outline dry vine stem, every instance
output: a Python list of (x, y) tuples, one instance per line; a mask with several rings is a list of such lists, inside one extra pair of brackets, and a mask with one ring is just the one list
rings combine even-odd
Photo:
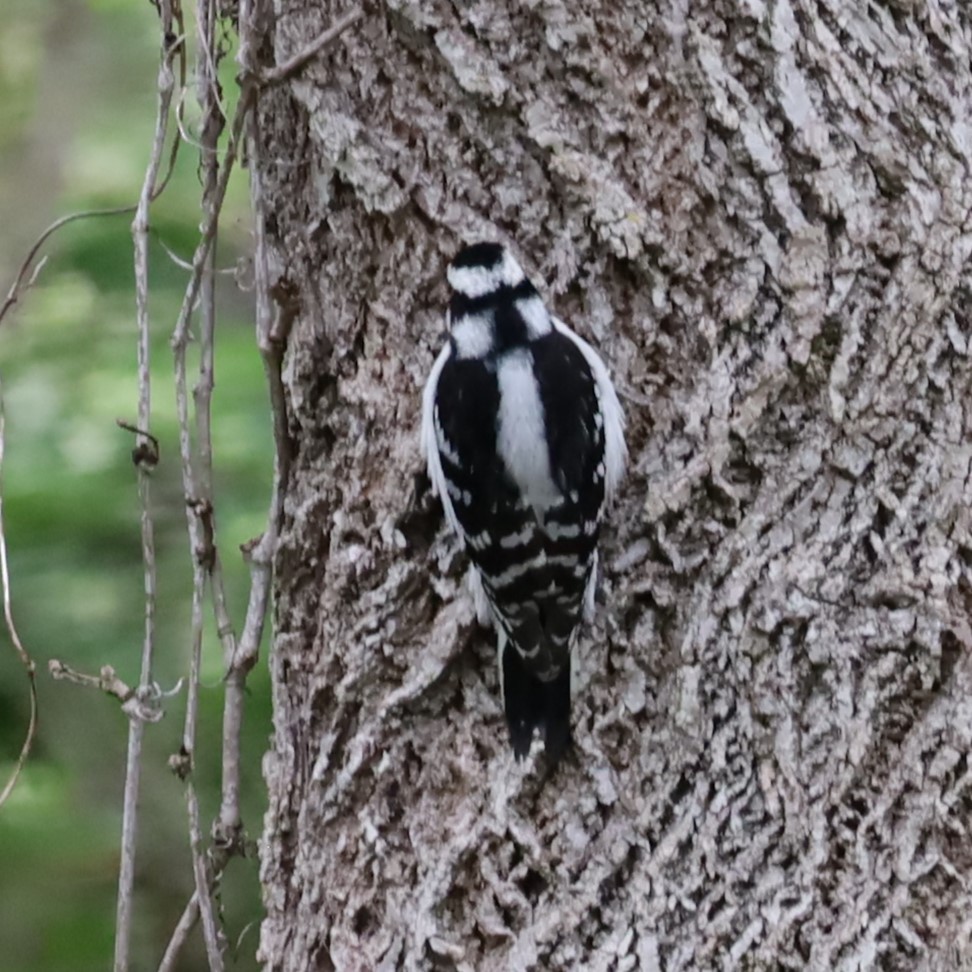
[[(214, 383), (215, 294), (214, 290), (215, 250), (219, 217), (228, 182), (244, 133), (250, 145), (256, 144), (255, 106), (259, 85), (283, 82), (363, 16), (360, 10), (353, 10), (280, 67), (262, 74), (244, 63), (244, 78), (220, 171), (217, 147), (224, 120), (217, 78), (216, 11), (210, 0), (200, 0), (197, 13), (200, 34), (197, 78), (203, 115), (201, 139), (204, 219), (200, 241), (191, 261), (191, 275), (172, 339), (180, 436), (180, 452), (194, 579), (192, 623), (192, 666), (183, 745), (189, 771), (187, 782), (191, 843), (196, 888), (172, 934), (158, 971), (173, 970), (180, 950), (201, 914), (210, 969), (222, 969), (223, 936), (216, 923), (211, 895), (230, 857), (244, 850), (240, 808), (241, 736), (246, 676), (257, 660), (270, 598), (273, 559), (289, 461), (285, 404), (280, 369), (292, 312), (284, 307), (275, 322), (273, 318), (264, 230), (264, 209), (258, 171), (251, 169), (251, 197), (256, 221), (255, 286), (257, 342), (267, 376), (275, 442), (274, 474), (266, 531), (244, 551), (250, 564), (251, 585), (243, 630), (237, 640), (227, 606), (217, 543), (212, 478), (211, 400)], [(202, 620), (201, 603), (207, 575), (226, 669), (222, 753), (223, 774), (219, 815), (213, 826), (214, 845), (208, 857), (203, 852), (197, 801), (191, 775), (196, 736)], [(194, 455), (189, 425), (186, 361), (190, 320), (198, 299), (200, 311), (200, 366), (194, 394), (197, 448)], [(241, 34), (252, 34), (249, 8), (240, 7)]]
[[(148, 296), (148, 247), (149, 209), (159, 174), (166, 136), (174, 86), (173, 63), (176, 56), (185, 57), (182, 42), (170, 43), (176, 21), (171, 0), (162, 0), (159, 8), (163, 29), (162, 53), (158, 77), (158, 106), (153, 146), (132, 228), (136, 287), (136, 312), (138, 331), (138, 428), (148, 430), (151, 424), (150, 342)], [(115, 972), (128, 972), (137, 832), (137, 813), (144, 720), (130, 717), (125, 783), (114, 962)], [(145, 629), (139, 686), (146, 693), (151, 685), (155, 637), (156, 571), (153, 521), (151, 512), (150, 463), (141, 460), (137, 465), (145, 586)], [(140, 453), (149, 446), (150, 438), (140, 434), (135, 449)]]
[[(49, 239), (67, 225), (85, 219), (136, 213), (137, 205), (79, 211), (59, 218), (44, 229), (29, 249), (0, 307), (0, 324), (28, 291), (34, 286), (47, 260), (46, 255), (37, 260), (40, 250)], [(24, 742), (12, 773), (0, 794), (1, 807), (14, 788), (29, 754), (37, 726), (37, 707), (34, 663), (23, 647), (12, 619), (6, 561), (7, 555), (2, 523), (0, 518), (0, 558), (3, 562), (3, 586), (6, 627), (16, 650), (27, 670), (30, 684), (30, 716)], [(173, 173), (178, 153), (179, 141), (175, 139), (171, 146), (166, 173), (160, 182), (153, 187), (151, 198), (155, 199), (164, 191)], [(53, 677), (70, 678), (65, 667), (51, 672)], [(180, 61), (182, 84), (185, 79), (184, 61)], [(120, 426), (136, 431), (134, 426), (119, 421)]]
[[(181, 465), (193, 577), (191, 625), (191, 666), (182, 751), (187, 764), (185, 779), (193, 871), (209, 965), (216, 972), (223, 969), (223, 943), (210, 890), (214, 882), (204, 847), (194, 772), (202, 645), (203, 611), (207, 573), (212, 587), (214, 605), (225, 602), (215, 537), (215, 516), (212, 489), (211, 399), (213, 386), (215, 314), (214, 265), (219, 208), (214, 199), (218, 178), (217, 145), (223, 121), (216, 74), (218, 55), (215, 51), (215, 12), (203, 1), (197, 8), (197, 54), (196, 77), (203, 116), (200, 146), (203, 183), (202, 207), (211, 230), (211, 241), (198, 270), (201, 324), (199, 376), (194, 391), (198, 455), (193, 455), (187, 387), (186, 357), (189, 327), (178, 328), (173, 340), (175, 379)], [(220, 623), (220, 636), (232, 639), (231, 626)]]
[[(259, 172), (251, 170), (251, 199), (256, 221), (255, 270), (256, 338), (267, 379), (275, 442), (274, 474), (265, 533), (243, 549), (251, 570), (251, 586), (242, 633), (237, 640), (227, 605), (216, 538), (212, 483), (211, 397), (214, 384), (215, 290), (215, 245), (219, 216), (230, 176), (244, 138), (255, 147), (258, 133), (254, 108), (259, 87), (284, 83), (364, 16), (360, 8), (353, 9), (280, 65), (261, 71), (252, 62), (259, 4), (240, 3), (240, 62), (245, 70), (221, 171), (216, 150), (225, 119), (216, 73), (219, 57), (216, 48), (217, 7), (209, 0), (199, 0), (197, 81), (203, 113), (202, 136), (198, 143), (202, 156), (204, 221), (172, 339), (182, 473), (194, 578), (191, 620), (191, 665), (182, 752), (172, 763), (185, 773), (195, 890), (174, 930), (158, 970), (173, 970), (181, 948), (202, 913), (209, 966), (215, 972), (222, 969), (223, 934), (217, 923), (212, 893), (230, 857), (243, 851), (240, 806), (240, 742), (246, 676), (257, 660), (270, 598), (273, 560), (290, 460), (281, 366), (294, 309), (282, 306), (273, 316), (264, 222), (265, 209)], [(159, 459), (159, 442), (151, 433), (150, 337), (148, 266), (149, 209), (169, 183), (181, 140), (173, 139), (165, 175), (159, 179), (176, 83), (173, 69), (178, 61), (180, 92), (186, 88), (186, 58), (182, 8), (177, 0), (162, 0), (157, 5), (161, 21), (162, 53), (157, 83), (158, 97), (153, 145), (137, 206), (74, 213), (51, 224), (31, 247), (0, 309), (0, 323), (35, 281), (45, 261), (34, 262), (42, 245), (66, 224), (91, 216), (135, 213), (132, 228), (135, 267), (139, 405), (137, 423), (117, 423), (137, 437), (133, 457), (137, 470), (141, 518), (145, 603), (145, 623), (139, 682), (129, 687), (108, 665), (96, 676), (84, 674), (53, 658), (48, 666), (52, 677), (99, 689), (121, 701), (129, 721), (113, 972), (128, 971), (138, 823), (137, 808), (144, 724), (160, 719), (159, 692), (152, 679), (155, 638), (156, 570), (149, 473)], [(206, 856), (192, 771), (197, 726), (204, 598), (207, 577), (226, 667), (222, 754), (223, 776), (219, 814), (213, 825), (215, 846)], [(36, 696), (33, 662), (19, 639), (12, 619), (6, 545), (0, 504), (0, 565), (6, 625), (30, 679), (31, 713), (26, 739), (13, 773), (0, 795), (0, 805), (12, 790), (29, 753), (36, 727)], [(200, 366), (194, 396), (197, 450), (193, 452), (187, 387), (186, 356), (191, 315), (200, 305)], [(3, 459), (3, 415), (0, 401), (0, 471)]]

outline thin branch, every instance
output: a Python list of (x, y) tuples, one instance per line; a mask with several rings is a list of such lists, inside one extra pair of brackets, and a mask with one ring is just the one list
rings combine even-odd
[[(57, 219), (46, 228), (30, 247), (0, 308), (0, 325), (15, 305), (35, 284), (48, 259), (46, 255), (35, 261), (42, 246), (58, 231), (73, 222), (85, 219), (135, 213), (137, 204), (117, 207), (79, 211)], [(6, 622), (14, 645), (27, 669), (30, 686), (30, 716), (25, 740), (11, 776), (0, 793), (0, 807), (5, 802), (17, 781), (27, 758), (36, 732), (38, 709), (34, 665), (20, 643), (13, 624), (9, 606), (9, 578), (7, 574), (6, 549), (4, 545), (0, 555), (2, 564)], [(178, 153), (179, 140), (174, 140), (169, 154), (167, 170), (161, 182), (152, 188), (153, 199), (163, 192), (173, 173)], [(182, 80), (185, 76), (184, 59), (180, 59)], [(177, 43), (170, 45), (170, 54), (175, 55)], [(0, 522), (0, 543), (3, 543), (2, 526)]]
[[(135, 204), (109, 208), (86, 210), (66, 215), (54, 221), (43, 231), (30, 248), (0, 308), (0, 325), (7, 314), (28, 290), (32, 288), (48, 258), (44, 257), (34, 265), (38, 252), (47, 240), (61, 229), (73, 222), (86, 219), (135, 213), (139, 207)], [(174, 170), (178, 150), (179, 140), (175, 140), (170, 151), (167, 171), (162, 181), (153, 191), (152, 196), (153, 201), (163, 192), (169, 181)]]
[[(223, 727), (221, 808), (213, 829), (214, 843), (204, 872), (199, 868), (197, 852), (193, 852), (196, 888), (174, 930), (159, 967), (159, 972), (170, 972), (200, 913), (206, 925), (205, 905), (231, 856), (244, 852), (240, 806), (241, 739), (246, 677), (256, 662), (270, 602), (273, 564), (291, 458), (285, 395), (281, 373), (282, 360), (296, 308), (285, 302), (273, 316), (265, 227), (265, 204), (258, 165), (250, 166), (251, 197), (256, 227), (255, 281), (257, 341), (267, 378), (272, 411), (275, 448), (273, 485), (266, 530), (258, 540), (243, 549), (251, 571), (251, 585), (242, 633), (237, 643), (225, 596), (213, 517), (211, 482), (212, 458), (210, 420), (214, 315), (210, 301), (216, 231), (227, 182), (245, 131), (249, 158), (258, 159), (259, 136), (255, 104), (262, 85), (283, 82), (363, 16), (359, 8), (346, 15), (293, 58), (263, 75), (253, 68), (252, 53), (257, 46), (256, 5), (250, 0), (240, 0), (240, 59), (243, 80), (219, 179), (212, 179), (218, 163), (214, 142), (208, 140), (204, 129), (201, 145), (204, 161), (203, 223), (200, 241), (192, 258), (190, 278), (172, 339), (176, 360), (180, 445), (195, 566), (209, 564), (211, 594), (226, 667)], [(199, 462), (194, 466), (188, 433), (188, 404), (185, 393), (185, 358), (189, 320), (198, 297), (202, 308), (200, 376), (195, 392)], [(198, 832), (198, 820), (191, 819), (193, 839)]]
[[(241, 773), (241, 737), (247, 675), (256, 663), (270, 600), (273, 564), (282, 499), (282, 471), (287, 463), (282, 459), (281, 449), (276, 448), (271, 503), (266, 530), (258, 543), (248, 550), (251, 578), (251, 585), (244, 625), (239, 642), (226, 657), (226, 683), (223, 720), (223, 782), (217, 832), (224, 842), (237, 840), (241, 818), (239, 802)], [(251, 195), (255, 221), (256, 249), (254, 262), (257, 340), (271, 386), (273, 372), (279, 377), (279, 361), (268, 365), (268, 355), (282, 354), (283, 343), (269, 340), (272, 316), (270, 299), (262, 183), (258, 169), (254, 164), (250, 171)], [(257, 142), (257, 117), (253, 112), (249, 124), (250, 157), (253, 158)], [(281, 424), (272, 394), (275, 441)]]
[(201, 230), (201, 238), (194, 252), (191, 265), (192, 274), (184, 296), (171, 343), (173, 347), (178, 343), (188, 340), (188, 329), (192, 311), (198, 298), (203, 268), (215, 238), (219, 213), (224, 199), (229, 178), (238, 154), (240, 138), (247, 114), (252, 104), (254, 93), (252, 86), (246, 86), (237, 105), (230, 136), (225, 155), (223, 169), (216, 184), (212, 209), (206, 213)]
[[(190, 263), (180, 257), (161, 239), (157, 237), (157, 241), (175, 266), (188, 272), (192, 272), (192, 267)], [(214, 271), (217, 275), (230, 276), (237, 276), (239, 273), (239, 266), (227, 267), (219, 268)]]
[(159, 440), (148, 430), (132, 424), (122, 419), (116, 419), (116, 424), (121, 428), (134, 434), (139, 437), (136, 447), (132, 451), (132, 462), (138, 467), (154, 468), (158, 464), (160, 457), (160, 447)]
[(274, 85), (288, 79), (296, 73), (310, 60), (339, 38), (344, 32), (363, 18), (364, 12), (361, 7), (355, 7), (319, 35), (305, 47), (282, 63), (271, 68), (259, 75), (260, 82), (267, 85)]
[(95, 688), (119, 700), (122, 704), (121, 708), (130, 718), (149, 723), (159, 722), (164, 714), (161, 704), (162, 700), (181, 691), (184, 680), (180, 679), (172, 690), (163, 691), (155, 682), (148, 686), (130, 686), (108, 665), (104, 665), (97, 676), (79, 672), (57, 659), (51, 659), (48, 664), (49, 675), (56, 680), (68, 681), (83, 687)]
[(5, 452), (5, 414), (2, 394), (0, 394), (0, 582), (2, 582), (3, 608), (6, 628), (14, 647), (27, 674), (30, 704), (30, 711), (27, 731), (14, 767), (0, 794), (0, 807), (4, 804), (16, 785), (30, 752), (36, 734), (37, 722), (37, 701), (35, 664), (20, 639), (12, 614), (10, 581), (2, 502), (2, 476)]
[[(149, 209), (158, 179), (168, 126), (174, 84), (173, 61), (177, 52), (184, 52), (184, 44), (167, 42), (173, 35), (173, 4), (178, 7), (178, 0), (161, 0), (159, 5), (163, 36), (162, 54), (158, 76), (158, 105), (153, 145), (132, 227), (136, 286), (136, 314), (138, 326), (138, 382), (139, 388), (138, 429), (148, 429), (151, 424), (150, 342), (148, 303), (148, 243)], [(133, 716), (130, 720), (125, 780), (114, 964), (114, 972), (128, 972), (134, 884), (138, 797), (141, 765), (141, 750), (145, 721)], [(141, 461), (137, 466), (140, 505), (145, 597), (145, 627), (139, 687), (146, 692), (151, 684), (155, 638), (156, 570), (149, 468)], [(139, 434), (136, 449), (147, 447), (150, 439)]]
[(203, 566), (197, 562), (194, 566), (194, 585), (192, 609), (192, 646), (189, 687), (183, 742), (183, 751), (186, 755), (188, 766), (185, 774), (187, 807), (189, 819), (190, 846), (197, 904), (202, 901), (201, 913), (210, 972), (220, 972), (224, 968), (222, 954), (223, 944), (215, 913), (211, 892), (213, 881), (204, 846), (198, 798), (193, 776), (196, 739), (202, 646), (203, 606), (205, 575)]
[[(203, 570), (216, 566), (216, 551), (213, 540), (211, 500), (199, 498), (189, 432), (188, 398), (185, 360), (191, 314), (201, 290), (206, 268), (211, 266), (209, 255), (216, 237), (218, 221), (230, 173), (238, 153), (243, 126), (252, 100), (252, 88), (248, 94), (245, 90), (237, 105), (221, 172), (211, 188), (210, 200), (205, 207), (200, 240), (193, 255), (190, 276), (171, 341), (174, 359), (181, 464), (194, 569), (194, 592), (197, 588)], [(161, 968), (172, 968), (184, 943), (202, 910), (204, 914), (204, 930), (211, 966), (216, 939), (215, 924), (206, 914), (212, 915), (212, 890), (229, 857), (220, 853), (208, 867), (200, 868), (197, 855), (199, 823), (190, 804), (190, 826), (196, 888), (193, 899), (173, 933), (163, 958)], [(211, 584), (215, 602), (223, 602), (221, 580), (217, 580)], [(220, 637), (232, 636), (232, 626), (219, 623)], [(187, 709), (187, 728), (191, 714)], [(186, 799), (193, 799), (189, 790)]]
[[(250, 565), (251, 584), (245, 621), (237, 649), (227, 661), (226, 686), (223, 726), (223, 787), (218, 830), (225, 838), (234, 835), (239, 826), (240, 740), (246, 676), (256, 662), (271, 598), (273, 565), (290, 467), (291, 453), (287, 422), (286, 398), (281, 375), (283, 357), (296, 308), (288, 302), (282, 302), (275, 320), (273, 313), (266, 236), (266, 210), (259, 165), (250, 165), (251, 202), (254, 214), (255, 230), (254, 285), (256, 300), (256, 336), (267, 380), (272, 414), (275, 449), (273, 484), (266, 529), (259, 539), (243, 551)], [(241, 42), (240, 59), (246, 74), (260, 78), (263, 83), (276, 83), (289, 77), (362, 18), (362, 9), (356, 8), (337, 21), (302, 51), (282, 64), (260, 75), (247, 58), (255, 47), (254, 15), (248, 4), (240, 6)], [(248, 154), (251, 159), (258, 159), (260, 147), (258, 117), (254, 110), (248, 121)]]
[(193, 271), (186, 289), (199, 291), (202, 323), (200, 373), (194, 394), (199, 450), (198, 462), (193, 456), (187, 378), (188, 315), (178, 321), (172, 343), (181, 465), (193, 577), (190, 681), (183, 740), (186, 768), (184, 774), (196, 900), (202, 920), (210, 972), (223, 972), (223, 944), (211, 896), (212, 877), (203, 842), (198, 799), (193, 776), (195, 757), (203, 629), (203, 606), (207, 572), (212, 569), (216, 553), (211, 468), (210, 406), (213, 383), (213, 349), (215, 325), (215, 246), (222, 196), (215, 202), (219, 181), (216, 149), (224, 120), (216, 92), (216, 63), (207, 56), (215, 40), (215, 12), (208, 0), (200, 0), (196, 10), (200, 53), (196, 68), (198, 97), (203, 110), (202, 140), (200, 150), (203, 185), (202, 206), (208, 223), (205, 238), (209, 243), (201, 259), (193, 259)]
[(129, 205), (114, 208), (89, 210), (73, 213), (57, 219), (45, 229), (30, 248), (14, 280), (9, 289), (3, 304), (0, 308), (0, 323), (25, 292), (33, 286), (47, 258), (43, 258), (35, 267), (34, 262), (40, 249), (49, 238), (63, 227), (73, 222), (83, 219), (134, 213), (137, 206)]
[(51, 659), (48, 664), (49, 674), (56, 680), (65, 680), (84, 687), (96, 688), (123, 703), (127, 702), (135, 695), (136, 689), (130, 686), (120, 678), (112, 667), (107, 665), (102, 668), (97, 676), (79, 672), (57, 659)]
[(158, 972), (174, 972), (179, 955), (183, 946), (187, 940), (199, 918), (198, 894), (194, 891), (174, 930), (158, 968)]

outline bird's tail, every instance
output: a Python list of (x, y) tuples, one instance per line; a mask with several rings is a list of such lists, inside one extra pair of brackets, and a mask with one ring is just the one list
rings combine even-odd
[(569, 654), (557, 673), (549, 680), (542, 679), (528, 665), (514, 644), (501, 634), (499, 643), (501, 658), (501, 676), (506, 717), (512, 746), (517, 759), (522, 759), (529, 751), (535, 729), (540, 729), (544, 742), (547, 761), (552, 769), (558, 762), (571, 742), (570, 705), (571, 664)]

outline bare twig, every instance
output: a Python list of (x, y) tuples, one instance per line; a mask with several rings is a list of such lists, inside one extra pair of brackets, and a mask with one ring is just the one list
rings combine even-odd
[(183, 299), (172, 340), (173, 346), (188, 339), (188, 329), (192, 311), (199, 295), (202, 270), (215, 239), (218, 217), (224, 199), (229, 177), (238, 155), (240, 139), (247, 113), (251, 107), (254, 95), (252, 87), (245, 87), (236, 108), (229, 141), (225, 153), (223, 169), (215, 186), (212, 209), (206, 213), (201, 229), (201, 236), (193, 255), (191, 266), (192, 274)]
[(32, 287), (44, 265), (46, 257), (34, 265), (34, 261), (40, 249), (49, 238), (64, 226), (79, 220), (104, 216), (119, 215), (134, 212), (137, 207), (130, 205), (106, 209), (87, 210), (67, 215), (56, 220), (45, 229), (30, 248), (12, 284), (0, 309), (0, 323), (25, 292)]
[(192, 610), (192, 648), (189, 687), (184, 733), (183, 750), (187, 755), (189, 766), (185, 776), (191, 853), (197, 906), (202, 903), (200, 910), (210, 972), (220, 972), (224, 968), (222, 954), (223, 944), (215, 913), (211, 892), (213, 880), (203, 841), (199, 804), (193, 777), (198, 708), (202, 643), (203, 605), (205, 578), (203, 566), (197, 561), (194, 565), (194, 586)]
[(193, 271), (186, 291), (199, 290), (201, 310), (201, 348), (200, 375), (194, 392), (199, 454), (198, 461), (194, 458), (191, 439), (187, 377), (188, 315), (180, 318), (172, 339), (181, 467), (193, 572), (193, 593), (191, 623), (191, 669), (182, 749), (189, 767), (184, 774), (189, 822), (189, 833), (197, 905), (202, 921), (210, 972), (223, 970), (223, 945), (212, 900), (212, 874), (203, 841), (198, 800), (193, 773), (195, 756), (202, 645), (203, 605), (207, 573), (212, 571), (216, 557), (214, 511), (212, 499), (210, 409), (213, 381), (213, 349), (215, 325), (215, 246), (222, 196), (215, 201), (219, 181), (216, 149), (224, 121), (217, 91), (216, 60), (210, 56), (215, 43), (215, 10), (209, 0), (200, 0), (197, 9), (199, 53), (196, 69), (198, 96), (203, 112), (201, 163), (203, 178), (203, 209), (208, 224), (204, 238), (209, 242), (201, 259), (193, 259)]
[[(191, 273), (171, 342), (174, 354), (177, 407), (180, 431), (180, 452), (194, 570), (194, 592), (218, 563), (214, 539), (211, 499), (201, 498), (192, 453), (189, 421), (185, 355), (189, 337), (189, 323), (193, 309), (202, 289), (207, 267), (211, 269), (210, 252), (215, 240), (219, 217), (230, 173), (238, 153), (241, 135), (253, 94), (244, 93), (237, 105), (221, 172), (209, 188), (209, 199), (205, 208), (200, 240), (193, 255)], [(218, 939), (212, 914), (212, 890), (229, 856), (222, 853), (207, 866), (200, 867), (196, 848), (200, 848), (198, 817), (190, 801), (190, 826), (196, 890), (169, 942), (160, 968), (172, 968), (181, 948), (202, 911), (209, 958), (212, 966), (214, 946)], [(213, 603), (226, 605), (220, 575), (212, 579)], [(218, 617), (220, 638), (233, 637), (231, 623)], [(196, 715), (187, 710), (187, 734), (195, 731), (188, 726)], [(186, 799), (193, 800), (195, 794), (188, 790)], [(189, 749), (194, 744), (194, 734)]]
[(132, 461), (138, 467), (153, 468), (158, 464), (160, 457), (160, 445), (157, 437), (147, 430), (132, 424), (122, 419), (116, 419), (116, 424), (121, 428), (138, 436), (137, 446), (132, 450)]
[[(192, 267), (190, 263), (180, 257), (162, 240), (158, 239), (159, 244), (173, 263), (179, 268), (192, 273)], [(219, 268), (214, 271), (217, 275), (232, 276), (238, 275), (239, 271), (239, 266), (226, 267)]]
[[(168, 39), (173, 36), (174, 8), (179, 0), (160, 0), (159, 6), (163, 35), (162, 54), (158, 77), (158, 103), (154, 140), (132, 228), (135, 253), (136, 309), (138, 328), (138, 370), (139, 400), (137, 429), (148, 429), (151, 424), (150, 344), (148, 304), (148, 244), (149, 210), (159, 173), (165, 143), (174, 84), (173, 61), (177, 51), (185, 51), (182, 44), (170, 44)], [(134, 881), (138, 797), (141, 763), (141, 750), (145, 721), (134, 716), (130, 720), (125, 780), (114, 964), (114, 972), (128, 972)], [(145, 595), (145, 628), (139, 685), (140, 689), (147, 690), (151, 686), (155, 635), (156, 570), (149, 470), (145, 463), (138, 463), (137, 470), (140, 503)], [(151, 440), (140, 433), (136, 449), (147, 448)]]
[(296, 73), (310, 60), (339, 38), (344, 32), (363, 18), (365, 12), (359, 7), (355, 7), (319, 35), (305, 47), (282, 63), (267, 70), (258, 76), (262, 84), (273, 85), (288, 79)]
[(134, 696), (136, 690), (119, 677), (113, 668), (107, 665), (102, 668), (97, 676), (79, 672), (57, 659), (51, 659), (48, 664), (49, 674), (56, 680), (65, 680), (81, 686), (96, 688), (116, 698), (121, 702), (125, 703)]
[[(170, 972), (187, 937), (202, 914), (211, 966), (215, 968), (205, 907), (229, 859), (244, 850), (240, 801), (241, 779), (241, 736), (247, 675), (256, 662), (270, 602), (273, 563), (290, 461), (290, 446), (281, 366), (295, 307), (282, 305), (275, 320), (271, 301), (262, 185), (258, 165), (250, 165), (251, 193), (256, 229), (255, 279), (257, 340), (267, 377), (272, 410), (275, 447), (274, 476), (266, 532), (244, 550), (252, 577), (244, 625), (238, 642), (225, 598), (213, 514), (210, 406), (213, 383), (214, 309), (212, 302), (213, 255), (219, 215), (227, 182), (245, 131), (250, 159), (257, 159), (259, 143), (255, 105), (262, 85), (283, 82), (363, 16), (358, 8), (344, 17), (297, 55), (264, 75), (255, 69), (251, 58), (257, 44), (256, 3), (240, 0), (240, 62), (243, 68), (241, 91), (219, 175), (215, 140), (207, 134), (207, 122), (219, 101), (204, 106), (204, 126), (201, 142), (204, 178), (202, 234), (190, 266), (191, 275), (171, 342), (176, 358), (177, 408), (180, 426), (180, 442), (194, 570), (208, 565), (214, 612), (226, 663), (222, 758), (223, 776), (219, 814), (213, 828), (214, 844), (204, 868), (199, 866), (202, 855), (194, 848), (195, 890), (175, 928), (158, 971)], [(188, 431), (188, 404), (185, 387), (185, 356), (190, 316), (198, 298), (201, 310), (199, 380), (194, 391), (199, 461), (193, 459)], [(190, 804), (190, 829), (194, 842), (198, 833), (198, 821)], [(199, 20), (202, 25), (212, 6), (207, 0), (201, 0)], [(201, 39), (202, 50), (212, 55), (212, 40)]]
[[(266, 529), (261, 539), (248, 551), (251, 577), (251, 585), (245, 621), (239, 643), (226, 658), (226, 682), (223, 722), (223, 782), (217, 832), (224, 841), (236, 841), (241, 824), (240, 805), (241, 751), (240, 746), (247, 674), (256, 663), (270, 599), (273, 557), (276, 549), (282, 497), (282, 472), (287, 464), (279, 447), (275, 451), (271, 505)], [(255, 265), (256, 325), (258, 344), (271, 387), (274, 373), (279, 380), (279, 359), (271, 363), (274, 354), (282, 355), (283, 342), (274, 342), (269, 339), (271, 316), (262, 186), (258, 170), (254, 165), (251, 169), (251, 198), (254, 209), (256, 244)], [(278, 414), (275, 397), (271, 394), (274, 411), (275, 441), (279, 427), (286, 429), (285, 411), (282, 421)], [(256, 146), (257, 124), (255, 113), (250, 120), (249, 138), (252, 147)]]
[(180, 679), (172, 690), (163, 691), (155, 682), (148, 686), (130, 686), (118, 676), (114, 669), (108, 665), (104, 665), (97, 676), (79, 672), (57, 659), (51, 659), (48, 664), (49, 674), (56, 680), (65, 680), (84, 687), (96, 688), (117, 699), (122, 703), (121, 710), (131, 718), (150, 723), (159, 722), (164, 714), (161, 704), (163, 699), (180, 691), (184, 680)]
[(2, 477), (5, 449), (5, 416), (2, 395), (0, 395), (0, 582), (2, 582), (3, 608), (6, 627), (12, 643), (27, 674), (30, 704), (30, 712), (27, 731), (14, 767), (0, 794), (0, 807), (4, 804), (15, 786), (28, 757), (36, 734), (37, 720), (37, 699), (35, 666), (31, 657), (24, 647), (14, 623), (11, 604), (11, 594), (5, 528), (4, 527), (2, 501)]
[[(223, 727), (223, 787), (218, 828), (223, 835), (233, 834), (239, 826), (240, 740), (246, 676), (257, 660), (271, 595), (273, 566), (291, 457), (285, 394), (280, 369), (296, 308), (285, 302), (274, 319), (265, 229), (266, 215), (261, 174), (258, 164), (250, 167), (251, 201), (254, 213), (256, 242), (254, 264), (257, 341), (266, 374), (272, 413), (275, 448), (274, 474), (267, 526), (262, 536), (244, 551), (250, 565), (251, 585), (246, 617), (237, 650), (227, 661), (226, 688)], [(289, 77), (364, 16), (359, 7), (344, 16), (299, 53), (282, 64), (260, 75), (247, 58), (255, 47), (254, 15), (249, 4), (241, 4), (241, 64), (251, 77), (259, 77), (263, 83), (276, 83)], [(249, 158), (258, 159), (260, 144), (257, 112), (253, 111), (248, 122)]]
[(186, 906), (174, 930), (158, 968), (158, 972), (174, 972), (180, 951), (199, 918), (198, 894), (194, 892)]
[[(9, 312), (36, 282), (47, 261), (47, 256), (37, 259), (40, 250), (47, 240), (64, 227), (76, 221), (92, 218), (134, 213), (137, 209), (136, 204), (117, 207), (87, 210), (69, 214), (54, 221), (42, 232), (29, 249), (0, 308), (0, 325)], [(36, 733), (37, 715), (37, 703), (34, 664), (24, 650), (14, 627), (8, 603), (5, 603), (6, 622), (14, 645), (27, 669), (30, 683), (30, 717), (24, 743), (13, 772), (0, 794), (0, 806), (4, 803), (19, 777)], [(152, 187), (152, 199), (163, 192), (173, 173), (178, 152), (179, 140), (174, 140), (169, 154), (167, 170), (161, 182)], [(6, 551), (5, 546), (0, 552), (2, 558), (4, 597), (9, 601), (9, 578), (7, 574)], [(173, 57), (181, 42), (170, 44), (170, 53)], [(185, 67), (182, 61), (180, 72), (184, 81)], [(0, 541), (3, 541), (2, 526), (0, 522)]]

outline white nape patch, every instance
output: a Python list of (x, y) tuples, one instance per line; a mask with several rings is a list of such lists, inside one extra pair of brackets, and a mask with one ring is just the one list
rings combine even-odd
[(509, 250), (504, 248), (501, 262), (490, 267), (475, 266), (471, 267), (457, 267), (450, 265), (447, 271), (447, 280), (452, 289), (470, 298), (477, 298), (493, 292), (503, 287), (515, 287), (523, 281), (525, 276), (521, 268)]
[(493, 332), (493, 315), (489, 313), (464, 315), (457, 320), (451, 330), (451, 336), (455, 343), (457, 359), (473, 359), (485, 357), (492, 351), (494, 345)]
[(539, 295), (515, 301), (515, 306), (517, 311), (526, 323), (529, 339), (538, 339), (551, 332), (553, 328), (551, 323), (550, 316)]
[(532, 538), (534, 534), (534, 529), (531, 524), (527, 524), (519, 532), (501, 537), (499, 541), (499, 546), (504, 549), (510, 549), (527, 544)]
[(596, 417), (603, 421), (605, 437), (605, 501), (610, 502), (615, 496), (624, 472), (627, 454), (624, 438), (625, 417), (604, 362), (589, 344), (572, 331), (564, 322), (554, 317), (552, 321), (554, 328), (570, 338), (581, 351), (591, 368), (600, 406), (600, 414)]
[(560, 493), (552, 479), (542, 403), (534, 370), (532, 354), (526, 348), (507, 353), (500, 361), (497, 376), (500, 399), (497, 445), (497, 451), (526, 504), (532, 507), (539, 523), (543, 521), (542, 511), (560, 501)]

